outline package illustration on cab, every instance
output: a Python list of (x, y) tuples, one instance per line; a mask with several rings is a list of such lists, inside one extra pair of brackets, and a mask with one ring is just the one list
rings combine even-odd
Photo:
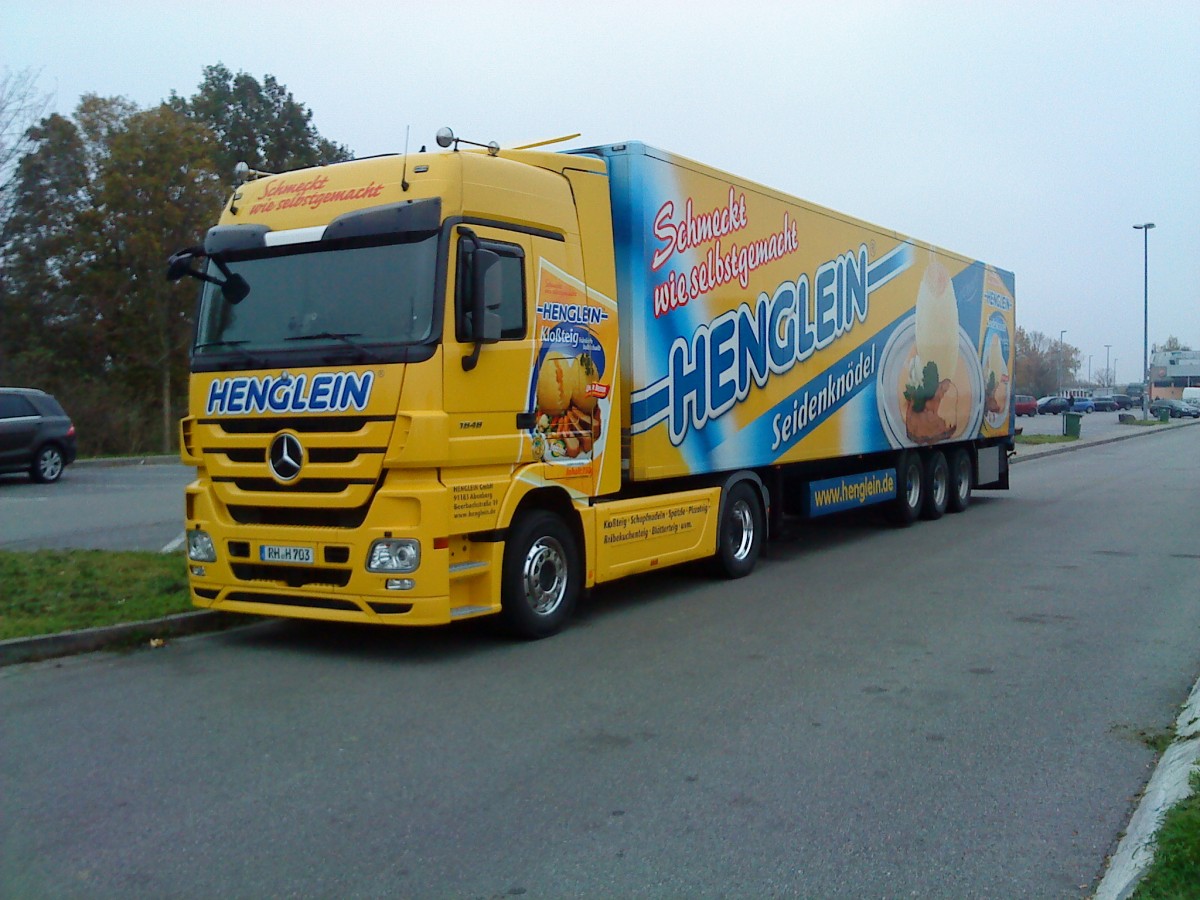
[(537, 355), (533, 369), (530, 393), (536, 420), (532, 432), (534, 459), (562, 464), (591, 462), (601, 451), (611, 392), (609, 360), (616, 357), (615, 305), (606, 298), (587, 293), (564, 274), (543, 261), (539, 281), (539, 295), (536, 312)]

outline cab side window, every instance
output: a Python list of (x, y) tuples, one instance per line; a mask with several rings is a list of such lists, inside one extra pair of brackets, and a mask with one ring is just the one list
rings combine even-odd
[[(482, 239), (481, 246), (500, 255), (499, 276), (502, 287), (502, 302), (499, 310), (502, 340), (519, 340), (526, 336), (526, 305), (525, 300), (524, 251), (520, 246)], [(467, 287), (471, 284), (472, 271), (471, 266), (472, 254), (475, 244), (471, 239), (461, 238), (458, 247), (458, 269), (456, 279), (456, 338), (460, 341), (465, 340), (464, 320), (469, 304)]]

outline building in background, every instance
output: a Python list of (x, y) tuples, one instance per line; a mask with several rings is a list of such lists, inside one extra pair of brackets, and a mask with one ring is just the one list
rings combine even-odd
[(1186, 350), (1159, 351), (1152, 354), (1150, 368), (1150, 399), (1165, 398), (1182, 399), (1184, 387), (1200, 387), (1200, 351)]

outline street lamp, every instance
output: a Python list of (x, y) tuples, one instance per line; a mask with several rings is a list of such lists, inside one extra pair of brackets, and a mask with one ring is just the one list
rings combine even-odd
[(1111, 344), (1106, 344), (1106, 354), (1105, 377), (1107, 381), (1107, 387), (1112, 388), (1115, 381), (1109, 362), (1109, 355)]
[(1144, 383), (1142, 406), (1144, 418), (1149, 400), (1150, 384), (1148, 361), (1148, 232), (1155, 227), (1154, 223), (1148, 222), (1146, 223), (1133, 225), (1134, 229), (1143, 230), (1144, 242), (1144, 322), (1143, 375)]
[(1063, 391), (1062, 387), (1063, 375), (1063, 363), (1064, 351), (1063, 338), (1066, 332), (1066, 329), (1060, 331), (1059, 352), (1058, 379), (1058, 395), (1062, 397)]

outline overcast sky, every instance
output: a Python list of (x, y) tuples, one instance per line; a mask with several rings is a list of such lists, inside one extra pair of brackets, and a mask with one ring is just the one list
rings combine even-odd
[(1149, 343), (1173, 336), (1200, 350), (1200, 2), (803, 2), (774, 3), (650, 0), (409, 3), (299, 0), (187, 4), (0, 0), (0, 67), (37, 70), (56, 111), (71, 113), (83, 92), (123, 96), (143, 106), (196, 91), (204, 66), (219, 62), (257, 77), (272, 74), (312, 111), (319, 132), (361, 156), (402, 150), (408, 125), (414, 151), (445, 124), (465, 138), (511, 146), (576, 131), (583, 136), (565, 147), (638, 139), (1016, 272), (1019, 325), (1074, 344), (1096, 375), (1110, 356), (1120, 382), (1139, 380), (1143, 347), (1143, 236), (1132, 224), (1155, 222), (1149, 237)]

